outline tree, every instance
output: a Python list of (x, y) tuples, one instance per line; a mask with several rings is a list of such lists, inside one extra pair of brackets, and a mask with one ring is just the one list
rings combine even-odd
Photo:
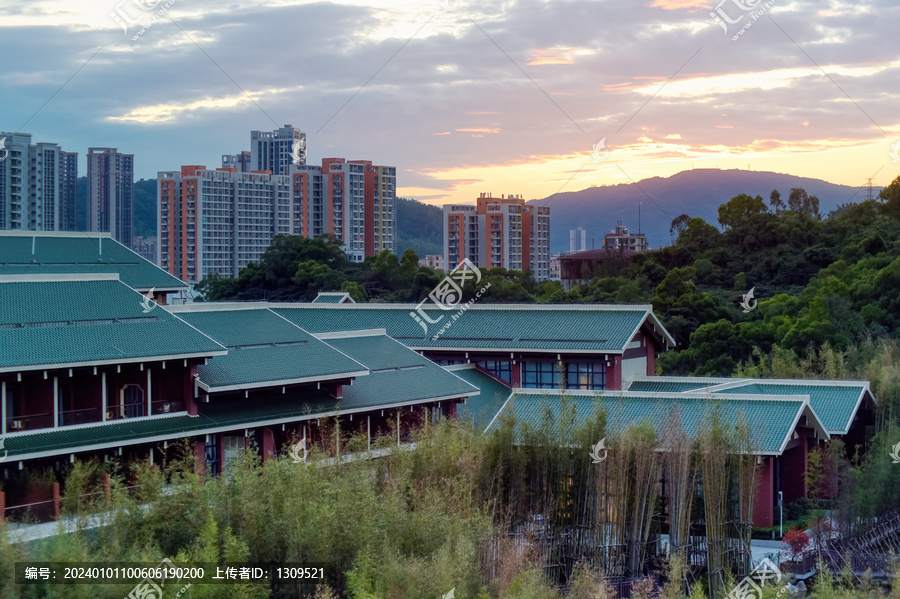
[(773, 210), (777, 213), (785, 208), (785, 204), (781, 199), (781, 194), (777, 189), (773, 189), (770, 195), (770, 205)]
[(697, 254), (717, 246), (721, 238), (721, 233), (714, 227), (701, 218), (697, 217), (693, 217), (688, 219), (686, 227), (680, 232), (675, 244), (693, 254)]
[(679, 233), (687, 226), (688, 221), (690, 217), (686, 214), (682, 214), (672, 220), (670, 228), (670, 234)]
[(884, 213), (892, 218), (900, 218), (900, 175), (892, 183), (881, 190), (878, 198), (884, 201), (883, 209)]
[(718, 220), (721, 225), (725, 227), (735, 228), (748, 221), (755, 215), (767, 212), (768, 210), (761, 196), (752, 197), (746, 194), (740, 194), (731, 199), (727, 203), (720, 206), (718, 210)]
[(400, 260), (400, 270), (404, 277), (411, 280), (418, 270), (419, 266), (419, 258), (415, 251), (411, 248), (407, 248), (404, 252)]
[(812, 196), (807, 193), (805, 189), (801, 188), (791, 188), (789, 196), (788, 205), (791, 210), (803, 216), (807, 216), (816, 220), (821, 220), (821, 216), (819, 212), (819, 200), (817, 196)]
[(784, 536), (782, 541), (789, 545), (792, 560), (796, 560), (802, 553), (808, 544), (809, 542), (809, 537), (805, 532), (797, 530), (795, 526), (791, 526), (789, 531)]
[(312, 260), (307, 260), (298, 265), (293, 281), (297, 285), (306, 290), (306, 295), (307, 299), (313, 299), (321, 290), (338, 290), (341, 286), (344, 276), (339, 272), (334, 270), (328, 266)]
[(355, 302), (360, 303), (367, 301), (367, 294), (363, 285), (354, 281), (344, 281), (341, 285), (341, 291), (346, 291)]

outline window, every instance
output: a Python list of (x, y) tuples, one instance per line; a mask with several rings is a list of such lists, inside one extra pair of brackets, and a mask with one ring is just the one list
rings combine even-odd
[(228, 469), (230, 463), (238, 459), (245, 450), (246, 446), (246, 441), (244, 435), (225, 435), (223, 438), (223, 471)]
[(527, 388), (562, 388), (562, 376), (557, 362), (522, 362), (522, 372), (523, 376), (522, 387)]
[(512, 384), (511, 370), (512, 368), (511, 362), (507, 361), (483, 361), (476, 364), (489, 373), (510, 385)]
[(206, 435), (205, 450), (206, 474), (210, 476), (215, 476), (219, 474), (218, 439), (218, 435), (214, 434)]
[(121, 391), (120, 400), (120, 407), (125, 418), (139, 417), (144, 415), (144, 404), (143, 406), (144, 395), (143, 391), (139, 385), (128, 384), (124, 386)]
[(566, 364), (567, 382), (567, 388), (574, 389), (599, 390), (605, 389), (605, 367), (603, 363), (581, 362), (574, 362)]

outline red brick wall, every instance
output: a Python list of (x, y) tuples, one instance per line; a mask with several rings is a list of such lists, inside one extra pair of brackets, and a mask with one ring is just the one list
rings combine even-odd
[(774, 471), (774, 458), (770, 456), (764, 456), (762, 465), (758, 468), (757, 477), (758, 486), (754, 500), (753, 513), (753, 525), (761, 527), (769, 527), (774, 525), (775, 512)]

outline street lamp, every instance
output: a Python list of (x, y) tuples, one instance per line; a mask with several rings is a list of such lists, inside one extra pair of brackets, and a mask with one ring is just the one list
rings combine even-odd
[(780, 535), (783, 539), (783, 496), (782, 491), (778, 491), (778, 502), (780, 514), (779, 519), (779, 523)]

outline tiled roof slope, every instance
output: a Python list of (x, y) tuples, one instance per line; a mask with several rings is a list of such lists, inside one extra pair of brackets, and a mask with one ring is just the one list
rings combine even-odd
[(713, 394), (732, 393), (766, 395), (796, 395), (809, 396), (811, 406), (823, 423), (830, 434), (846, 434), (860, 405), (867, 398), (872, 399), (868, 383), (863, 381), (803, 380), (771, 379), (751, 379), (708, 377), (647, 377), (633, 380), (628, 391), (708, 392)]
[(395, 304), (374, 306), (370, 304), (332, 305), (304, 304), (273, 304), (271, 309), (313, 334), (339, 330), (349, 331), (385, 328), (388, 335), (415, 349), (442, 348), (548, 351), (553, 352), (580, 351), (622, 353), (640, 326), (648, 320), (664, 337), (668, 336), (647, 305), (583, 305), (579, 306), (474, 304), (437, 339), (431, 339), (456, 311), (444, 312), (433, 306), (425, 305), (426, 312), (433, 320), (443, 315), (442, 321), (432, 325), (427, 334), (409, 313), (416, 311), (416, 304)]
[(784, 397), (756, 398), (744, 395), (730, 394), (711, 398), (706, 396), (666, 393), (645, 393), (611, 392), (593, 394), (581, 392), (542, 392), (517, 390), (490, 425), (489, 432), (497, 429), (504, 414), (513, 413), (517, 421), (539, 426), (548, 412), (558, 417), (564, 401), (571, 402), (576, 411), (576, 422), (588, 420), (598, 408), (606, 412), (607, 427), (620, 432), (632, 424), (649, 423), (659, 433), (674, 420), (676, 405), (682, 428), (689, 437), (695, 437), (716, 409), (725, 422), (736, 422), (741, 418), (752, 427), (752, 454), (779, 455), (790, 439), (794, 428), (802, 415), (807, 415), (822, 437), (821, 427), (805, 399)]
[(158, 291), (187, 289), (189, 286), (105, 234), (97, 233), (59, 233), (8, 231), (0, 231), (0, 275), (79, 274), (95, 274), (118, 273), (121, 281), (130, 287), (139, 291), (149, 291), (152, 287)]
[(322, 339), (328, 344), (346, 353), (368, 367), (370, 371), (369, 376), (358, 378), (351, 385), (343, 387), (343, 398), (339, 404), (343, 409), (386, 404), (410, 403), (443, 398), (455, 398), (478, 394), (478, 389), (457, 376), (400, 343), (382, 334)]
[(116, 363), (173, 357), (211, 356), (226, 352), (224, 348), (180, 319), (155, 306), (148, 312), (144, 312), (143, 296), (115, 279), (113, 274), (102, 280), (23, 281), (12, 277), (0, 277), (0, 372), (32, 369), (49, 366), (57, 367), (101, 363)]
[(471, 421), (478, 431), (483, 431), (494, 418), (513, 390), (506, 385), (471, 365), (467, 365), (463, 367), (446, 367), (452, 372), (478, 388), (481, 393), (477, 396), (468, 398), (466, 403), (457, 407), (457, 417), (462, 420)]
[(174, 308), (176, 314), (229, 349), (228, 355), (215, 357), (197, 369), (200, 386), (210, 391), (232, 390), (365, 375), (368, 369), (362, 364), (314, 337), (276, 314), (264, 308), (226, 310), (190, 310)]

